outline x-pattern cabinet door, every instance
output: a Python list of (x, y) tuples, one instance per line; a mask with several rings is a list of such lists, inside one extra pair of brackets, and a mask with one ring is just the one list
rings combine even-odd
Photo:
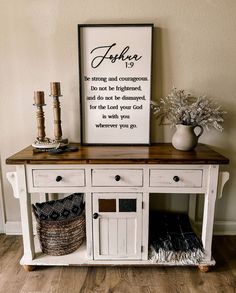
[(141, 248), (142, 226), (142, 193), (93, 193), (93, 232), (94, 254), (94, 259), (141, 259)]

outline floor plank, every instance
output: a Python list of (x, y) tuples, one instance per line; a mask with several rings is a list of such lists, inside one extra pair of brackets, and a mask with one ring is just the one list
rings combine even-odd
[(22, 253), (22, 241), (21, 236), (10, 236), (0, 235), (0, 293), (106, 293), (191, 293), (226, 293), (236, 293), (236, 236), (220, 236), (214, 237), (213, 244), (213, 254), (216, 261), (216, 266), (211, 269), (209, 273), (202, 273), (195, 267), (100, 267), (37, 267), (35, 271), (26, 273), (19, 263)]
[(19, 263), (21, 257), (23, 252), (22, 248), (22, 244), (21, 237), (17, 236), (5, 236), (0, 243), (0, 292), (11, 293), (19, 293), (24, 284), (27, 278), (27, 274)]

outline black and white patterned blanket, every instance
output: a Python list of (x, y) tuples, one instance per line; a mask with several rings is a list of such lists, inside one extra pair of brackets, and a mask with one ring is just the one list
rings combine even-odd
[(169, 262), (187, 264), (196, 264), (202, 261), (204, 256), (204, 252), (203, 247), (201, 242), (197, 236), (192, 229), (188, 216), (185, 214), (180, 214), (164, 212), (150, 212), (150, 232), (149, 241), (150, 245), (149, 254), (149, 259), (153, 260), (153, 262)]
[(84, 210), (83, 194), (78, 193), (74, 193), (62, 199), (54, 200), (49, 201), (41, 203), (37, 203), (34, 205), (32, 205), (35, 214), (38, 219), (42, 220), (53, 221), (66, 220), (71, 219), (80, 215), (81, 215)]

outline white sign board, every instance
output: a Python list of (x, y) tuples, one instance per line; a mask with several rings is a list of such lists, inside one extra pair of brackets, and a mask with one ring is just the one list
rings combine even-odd
[(82, 135), (81, 139), (83, 144), (150, 144), (150, 106), (151, 84), (152, 44), (152, 36), (153, 24), (138, 24), (136, 25), (78, 25), (79, 39), (79, 58), (80, 80), (81, 116), (82, 117), (81, 130)]

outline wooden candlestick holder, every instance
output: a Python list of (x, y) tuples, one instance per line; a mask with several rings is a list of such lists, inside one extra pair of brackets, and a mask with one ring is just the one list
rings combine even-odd
[(68, 145), (68, 139), (64, 139), (62, 138), (61, 115), (61, 111), (59, 98), (61, 95), (60, 86), (60, 82), (51, 82), (50, 84), (51, 92), (50, 96), (54, 97), (53, 98), (53, 106), (54, 128), (54, 139), (50, 139), (46, 137), (45, 128), (45, 122), (43, 108), (46, 105), (44, 101), (44, 92), (40, 91), (34, 92), (34, 104), (37, 108), (36, 114), (38, 135), (37, 138), (32, 145), (33, 147), (43, 149), (51, 149), (56, 148), (63, 147)]
[(60, 143), (50, 139), (46, 137), (45, 128), (45, 120), (44, 115), (43, 106), (47, 106), (46, 105), (44, 101), (44, 92), (42, 91), (37, 91), (35, 92), (34, 93), (34, 103), (33, 105), (37, 108), (36, 110), (37, 130), (38, 134), (36, 139), (32, 144), (33, 148), (44, 149), (51, 149), (60, 147), (61, 145)]
[(68, 144), (68, 139), (63, 139), (62, 136), (61, 117), (61, 109), (60, 104), (59, 97), (61, 97), (60, 83), (58, 82), (51, 82), (50, 85), (51, 92), (50, 96), (54, 97), (53, 98), (53, 108), (54, 126), (54, 134), (55, 140), (53, 140), (57, 143), (60, 143), (61, 146), (64, 146)]
[(37, 129), (38, 135), (36, 139), (32, 145), (33, 146), (37, 148), (45, 148), (50, 142), (50, 138), (49, 140), (46, 136), (45, 129), (45, 121), (43, 107), (44, 106), (46, 105), (44, 101), (44, 92), (42, 91), (37, 91), (35, 92), (34, 93), (34, 103), (33, 105), (37, 107), (36, 111)]

